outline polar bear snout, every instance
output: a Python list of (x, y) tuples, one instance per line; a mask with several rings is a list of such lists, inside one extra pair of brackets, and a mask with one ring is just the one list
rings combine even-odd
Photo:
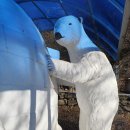
[(58, 40), (64, 37), (58, 32), (56, 32), (55, 35), (55, 39)]

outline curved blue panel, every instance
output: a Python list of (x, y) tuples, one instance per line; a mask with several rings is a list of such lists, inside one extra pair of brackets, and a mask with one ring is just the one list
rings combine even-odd
[[(66, 15), (74, 15), (78, 17), (81, 16), (84, 18), (84, 26), (86, 30), (86, 32), (88, 32), (88, 28), (94, 33), (92, 34), (88, 34), (91, 38), (94, 42), (95, 41), (95, 37), (93, 36), (96, 35), (96, 44), (100, 47), (105, 49), (104, 50), (115, 60), (117, 60), (117, 54), (119, 38), (121, 27), (122, 20), (124, 7), (125, 3), (125, 0), (75, 0), (46, 0), (33, 0), (35, 1), (29, 0), (15, 0), (25, 11), (32, 19), (40, 31), (52, 30), (54, 25), (55, 21), (59, 18)], [(102, 38), (102, 41), (98, 40)]]
[[(0, 95), (1, 99), (0, 106), (0, 116), (1, 120), (5, 120), (0, 126), (0, 130), (5, 128), (11, 130), (27, 130), (46, 129), (44, 130), (50, 129), (49, 126), (52, 126), (52, 130), (57, 124), (57, 96), (55, 90), (52, 89), (51, 92), (50, 99), (48, 99), (48, 89), (50, 80), (48, 73), (46, 57), (45, 58), (46, 51), (42, 37), (35, 25), (32, 21), (22, 9), (12, 0), (1, 0), (0, 5), (0, 12), (1, 10), (0, 17)], [(48, 113), (48, 111), (50, 112), (51, 118)]]
[[(45, 71), (46, 73), (47, 74), (45, 54), (44, 42), (38, 30), (35, 25), (32, 21), (26, 14), (14, 1), (10, 0), (1, 0), (0, 5), (0, 11), (1, 9), (0, 18), (0, 69), (0, 85), (3, 86), (7, 86), (9, 85), (13, 87), (16, 86), (19, 90), (19, 87), (26, 88), (30, 88), (30, 86), (37, 86), (38, 88), (39, 89), (43, 88), (45, 82), (44, 80), (45, 76), (44, 76), (42, 71)], [(43, 64), (39, 63), (40, 58), (42, 58), (43, 62)]]
[[(58, 96), (54, 89), (53, 83), (50, 83), (50, 80), (48, 72), (47, 63), (46, 57), (47, 51), (44, 45), (44, 42), (40, 33), (35, 25), (32, 21), (30, 17), (12, 0), (1, 0), (0, 3), (0, 62), (0, 120), (5, 121), (0, 124), (0, 129), (17, 130), (41, 130), (39, 129), (45, 130), (59, 128), (57, 120), (58, 113), (57, 110)], [(38, 15), (34, 14), (33, 17), (35, 17)], [(37, 11), (38, 14), (41, 15), (41, 13)], [(29, 4), (29, 5), (31, 9), (31, 4)], [(38, 8), (32, 8), (35, 10)]]

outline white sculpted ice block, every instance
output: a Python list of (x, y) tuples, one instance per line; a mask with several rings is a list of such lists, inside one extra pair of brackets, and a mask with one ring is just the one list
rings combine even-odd
[(58, 114), (57, 108), (58, 106), (58, 97), (53, 84), (50, 79), (48, 73), (47, 64), (45, 56), (47, 52), (44, 46), (44, 41), (41, 36), (39, 32), (31, 20), (19, 6), (12, 0), (1, 0), (0, 3), (0, 62), (0, 130), (61, 130), (57, 120)]

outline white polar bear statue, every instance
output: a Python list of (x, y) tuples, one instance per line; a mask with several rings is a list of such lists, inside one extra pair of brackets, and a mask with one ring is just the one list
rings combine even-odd
[(118, 95), (118, 90), (117, 85), (116, 78), (111, 65), (108, 60), (104, 53), (98, 50), (92, 49), (93, 48), (97, 48), (90, 39), (85, 32), (81, 21), (77, 18), (73, 16), (66, 16), (61, 18), (56, 22), (54, 30), (56, 41), (61, 45), (67, 48), (70, 57), (71, 63), (65, 61), (57, 60), (53, 60), (55, 68), (52, 73), (52, 75), (56, 77), (72, 83), (75, 84), (78, 104), (80, 108), (80, 117), (79, 124), (80, 130), (111, 130), (112, 123), (115, 115), (118, 109), (118, 104), (119, 100)]

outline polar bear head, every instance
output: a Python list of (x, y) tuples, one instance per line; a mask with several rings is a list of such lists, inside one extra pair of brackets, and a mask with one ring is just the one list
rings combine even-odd
[(81, 19), (73, 16), (66, 16), (64, 17), (63, 17), (58, 20), (57, 21), (54, 27), (54, 30), (55, 38), (57, 42), (58, 43), (63, 46), (67, 48), (71, 46), (75, 46), (80, 40), (81, 34), (81, 30), (82, 24)]

